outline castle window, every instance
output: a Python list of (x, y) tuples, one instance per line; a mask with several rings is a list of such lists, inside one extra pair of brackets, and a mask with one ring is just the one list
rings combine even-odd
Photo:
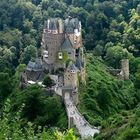
[(58, 58), (61, 59), (63, 59), (63, 55), (62, 52), (59, 52), (58, 54)]
[(53, 30), (52, 32), (53, 34), (57, 34), (59, 32), (57, 30)]
[(43, 32), (46, 33), (46, 29), (44, 29)]
[(46, 50), (44, 50), (43, 53), (44, 58), (48, 58), (48, 51)]
[(51, 30), (48, 30), (48, 33), (51, 33)]
[(46, 50), (48, 50), (48, 46), (46, 44), (45, 46)]
[(76, 38), (75, 40), (74, 38), (74, 44), (78, 43), (77, 42)]
[(75, 73), (75, 70), (71, 70), (71, 73)]
[(68, 52), (68, 54), (71, 54), (71, 52)]

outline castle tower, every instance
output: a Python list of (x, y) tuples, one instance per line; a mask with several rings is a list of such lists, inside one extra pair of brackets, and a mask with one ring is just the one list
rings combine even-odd
[(129, 78), (129, 60), (127, 59), (122, 59), (121, 62), (121, 67), (122, 75), (124, 80), (128, 80)]
[(70, 17), (66, 19), (64, 25), (64, 29), (67, 37), (68, 35), (74, 48), (77, 49), (81, 47), (82, 45), (81, 29), (81, 22), (76, 18), (72, 18)]
[[(66, 64), (70, 61), (74, 61), (72, 62), (76, 65), (76, 61), (78, 61), (79, 65), (79, 67), (76, 66), (77, 68), (80, 72), (82, 66), (83, 69), (84, 67), (83, 62), (84, 64), (83, 57), (82, 41), (81, 30), (81, 23), (77, 18), (73, 18), (69, 17), (64, 22), (62, 19), (56, 18), (52, 18), (47, 20), (45, 25), (42, 40), (42, 57), (44, 64), (45, 69), (47, 69), (51, 72), (53, 70), (55, 71), (59, 69), (59, 68), (66, 69)], [(84, 72), (82, 71), (81, 75), (83, 75)], [(68, 84), (68, 81), (65, 82)]]
[(72, 87), (74, 89), (78, 87), (78, 78), (77, 74), (78, 70), (76, 66), (74, 64), (70, 63), (66, 70), (66, 72), (64, 74), (64, 86), (67, 87)]
[[(64, 74), (64, 86), (65, 90), (68, 89), (69, 89), (69, 93), (68, 91), (70, 97), (72, 98), (74, 103), (77, 104), (78, 104), (78, 87), (79, 83), (78, 78), (78, 71), (79, 71), (75, 65), (71, 62), (70, 61), (69, 65), (66, 70)], [(64, 96), (66, 96), (66, 93), (68, 92), (65, 92)]]
[(44, 28), (42, 43), (42, 52), (43, 60), (46, 64), (51, 65), (49, 66), (55, 65), (56, 61), (58, 58), (58, 54), (59, 48), (64, 41), (64, 37), (63, 28), (62, 21), (55, 18), (53, 19), (48, 19), (48, 21), (46, 23), (45, 30)]

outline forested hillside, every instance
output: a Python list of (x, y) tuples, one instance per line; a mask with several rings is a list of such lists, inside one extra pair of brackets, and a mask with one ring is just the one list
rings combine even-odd
[(101, 132), (96, 138), (96, 140), (103, 140), (101, 139), (110, 140), (130, 140), (138, 138), (139, 139), (140, 130), (139, 125), (139, 115), (140, 109), (139, 104), (140, 98), (139, 91), (131, 80), (124, 81), (120, 80), (115, 77), (114, 77), (107, 71), (108, 67), (104, 64), (106, 62), (100, 58), (87, 54), (89, 55), (87, 61), (87, 84), (86, 86), (81, 88), (80, 91), (80, 101), (79, 108), (83, 114), (86, 119), (92, 124), (96, 126), (102, 126)]
[[(11, 138), (15, 140), (24, 139), (36, 139), (43, 140), (58, 139), (63, 136), (58, 132), (53, 133), (53, 128), (56, 127), (61, 131), (67, 130), (67, 118), (65, 109), (61, 98), (55, 95), (51, 96), (46, 94), (45, 90), (38, 86), (32, 86), (24, 90), (20, 90), (20, 75), (30, 60), (36, 56), (36, 52), (38, 51), (40, 57), (40, 51), (42, 34), (44, 23), (49, 17), (58, 17), (65, 18), (69, 16), (78, 17), (82, 24), (82, 28), (83, 44), (85, 49), (87, 65), (86, 68), (86, 72), (87, 86), (83, 86), (79, 91), (79, 104), (78, 106), (81, 112), (91, 124), (101, 127), (101, 133), (94, 138), (90, 139), (103, 140), (140, 140), (140, 103), (139, 105), (140, 99), (140, 0), (0, 0), (0, 117), (0, 139)], [(107, 67), (120, 68), (120, 61), (124, 58), (128, 58), (130, 63), (130, 80), (124, 81), (119, 79), (108, 72)], [(77, 140), (72, 131), (71, 131), (63, 135), (64, 140), (72, 139), (73, 140)]]

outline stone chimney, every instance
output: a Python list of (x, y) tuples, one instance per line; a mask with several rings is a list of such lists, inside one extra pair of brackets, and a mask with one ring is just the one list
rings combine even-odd
[(59, 28), (59, 33), (63, 33), (63, 28), (64, 30), (63, 23), (62, 19), (60, 19), (58, 20)]

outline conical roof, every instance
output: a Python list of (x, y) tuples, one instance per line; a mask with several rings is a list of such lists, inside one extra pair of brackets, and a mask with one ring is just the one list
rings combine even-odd
[(73, 72), (77, 72), (78, 70), (78, 69), (75, 65), (74, 63), (70, 62), (67, 68), (67, 72), (68, 70), (71, 71), (73, 74)]
[(35, 62), (31, 61), (30, 60), (27, 66), (27, 70), (32, 70), (36, 71), (44, 69), (43, 68), (41, 59), (37, 58), (36, 57)]

